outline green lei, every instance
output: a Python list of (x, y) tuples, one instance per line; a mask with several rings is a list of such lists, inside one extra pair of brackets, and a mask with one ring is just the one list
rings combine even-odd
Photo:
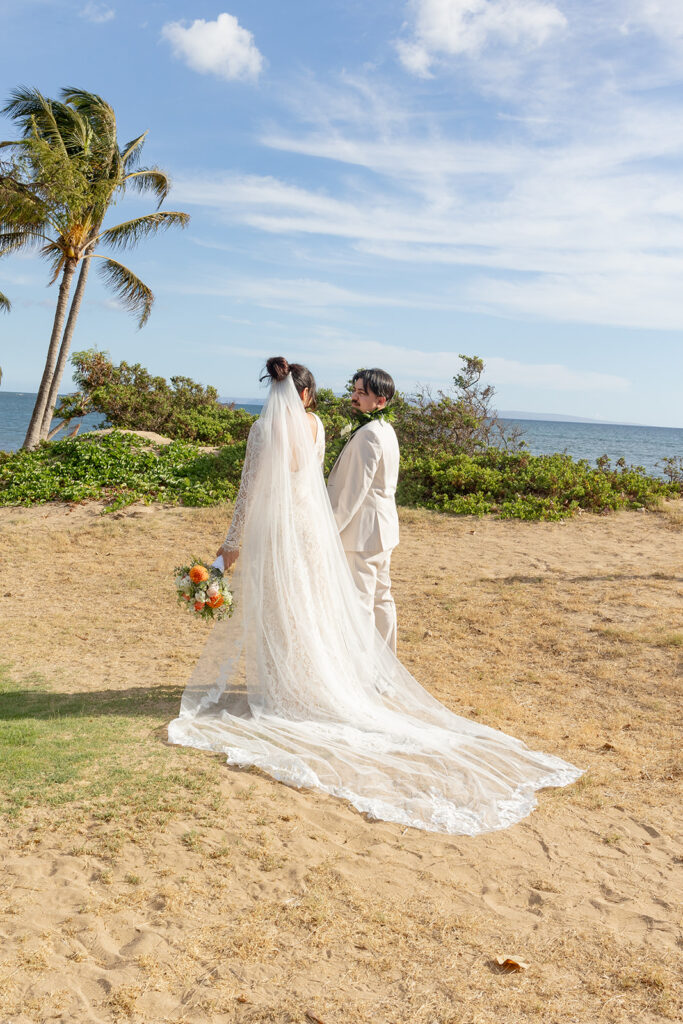
[(360, 428), (369, 423), (383, 418), (390, 422), (394, 420), (395, 416), (395, 408), (386, 405), (369, 413), (359, 412), (354, 414), (355, 426), (352, 426), (351, 421), (342, 431), (341, 436), (344, 442), (343, 448)]

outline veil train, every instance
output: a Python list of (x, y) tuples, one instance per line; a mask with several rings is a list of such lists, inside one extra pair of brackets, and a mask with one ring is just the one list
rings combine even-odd
[(263, 412), (250, 431), (243, 478), (248, 494), (241, 552), (233, 577), (236, 613), (213, 629), (182, 698), (179, 716), (168, 727), (169, 742), (226, 753), (228, 764), (257, 767), (290, 786), (316, 788), (346, 800), (371, 817), (436, 832), (473, 835), (507, 827), (529, 814), (536, 804), (535, 791), (548, 786), (564, 786), (576, 780), (583, 772), (555, 756), (532, 751), (517, 739), (451, 712), (422, 688), (368, 624), (347, 565), (302, 404), (290, 376), (273, 384)]

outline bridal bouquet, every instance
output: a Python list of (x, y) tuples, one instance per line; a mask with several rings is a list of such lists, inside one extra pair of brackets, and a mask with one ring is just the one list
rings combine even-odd
[(233, 611), (233, 597), (222, 570), (217, 562), (210, 566), (198, 560), (193, 560), (191, 565), (175, 568), (175, 585), (179, 603), (186, 605), (188, 609), (206, 619), (218, 620), (231, 616)]

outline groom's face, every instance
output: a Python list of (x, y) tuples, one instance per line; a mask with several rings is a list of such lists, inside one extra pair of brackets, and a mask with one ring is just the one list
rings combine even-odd
[(387, 404), (384, 396), (378, 396), (371, 390), (364, 385), (362, 378), (358, 378), (354, 383), (351, 398), (352, 407), (358, 412), (367, 413), (373, 412)]

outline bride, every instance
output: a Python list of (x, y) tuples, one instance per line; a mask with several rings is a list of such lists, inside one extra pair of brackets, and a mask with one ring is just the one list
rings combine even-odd
[(267, 360), (271, 394), (250, 431), (241, 482), (230, 530), (221, 551), (226, 565), (234, 563), (241, 548), (232, 581), (236, 612), (215, 626), (182, 698), (179, 717), (170, 724), (168, 734), (172, 743), (223, 752), (232, 766), (255, 766), (290, 786), (315, 788), (344, 799), (370, 817), (436, 832), (473, 835), (509, 826), (533, 811), (537, 789), (572, 783), (582, 772), (557, 757), (529, 750), (522, 741), (450, 712), (417, 683), (378, 635), (362, 608), (339, 537), (323, 478), (324, 430), (315, 414), (315, 381), (306, 368), (277, 357)]

